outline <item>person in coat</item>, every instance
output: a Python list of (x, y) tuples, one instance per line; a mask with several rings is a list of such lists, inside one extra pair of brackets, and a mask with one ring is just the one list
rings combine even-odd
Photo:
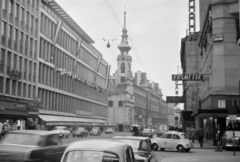
[(192, 143), (194, 143), (196, 138), (196, 130), (193, 125), (192, 128), (190, 130), (190, 138), (192, 141)]
[(204, 131), (202, 127), (200, 126), (197, 130), (197, 134), (199, 143), (201, 148), (203, 147), (204, 133)]

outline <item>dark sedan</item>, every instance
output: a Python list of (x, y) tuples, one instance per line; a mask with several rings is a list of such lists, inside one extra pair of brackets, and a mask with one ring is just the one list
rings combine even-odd
[(77, 137), (81, 137), (79, 136), (83, 137), (87, 137), (89, 133), (84, 127), (78, 127), (77, 129), (72, 132), (74, 138), (76, 136)]
[[(226, 149), (227, 150), (231, 147), (233, 147), (233, 131), (225, 131), (222, 137), (221, 138), (221, 143), (222, 149)], [(235, 138), (234, 142), (235, 140), (235, 145), (238, 147), (240, 140), (239, 142), (240, 135), (240, 131), (234, 131), (235, 133)]]
[(62, 145), (61, 140), (58, 134), (51, 131), (33, 130), (23, 130), (19, 131), (12, 131), (6, 134), (0, 143), (0, 161), (3, 162), (8, 162), (12, 161), (23, 162), (29, 161), (34, 162), (48, 161), (49, 162), (58, 162), (60, 161), (66, 147), (66, 146)]
[(115, 136), (111, 138), (114, 140), (118, 140), (124, 142), (125, 142), (130, 145), (133, 149), (134, 155), (137, 162), (157, 162), (156, 156), (152, 150), (151, 147), (151, 142), (149, 138), (147, 137), (128, 136), (127, 136)]

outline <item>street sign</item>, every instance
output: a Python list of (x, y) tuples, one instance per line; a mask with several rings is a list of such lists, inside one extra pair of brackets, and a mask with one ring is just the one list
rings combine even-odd
[(159, 126), (159, 130), (163, 132), (167, 131), (167, 126), (164, 124), (163, 124)]
[(209, 75), (207, 74), (173, 74), (172, 76), (172, 80), (175, 81), (202, 81), (209, 80)]
[(184, 96), (167, 96), (166, 98), (166, 102), (169, 103), (185, 103), (185, 100)]
[(229, 115), (229, 121), (233, 121), (237, 120), (237, 115)]

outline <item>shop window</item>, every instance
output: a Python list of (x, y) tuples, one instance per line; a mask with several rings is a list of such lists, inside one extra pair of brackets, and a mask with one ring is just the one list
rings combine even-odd
[(113, 101), (108, 101), (108, 105), (109, 107), (113, 107)]

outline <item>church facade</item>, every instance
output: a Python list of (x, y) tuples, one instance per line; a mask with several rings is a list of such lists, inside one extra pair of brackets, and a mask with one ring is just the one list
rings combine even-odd
[(129, 53), (131, 47), (128, 43), (128, 37), (126, 25), (126, 10), (124, 13), (124, 23), (121, 36), (122, 38), (120, 45), (117, 46), (121, 53), (117, 56), (117, 70), (110, 78), (108, 86), (109, 95), (108, 100), (108, 124), (112, 125), (116, 125), (118, 131), (127, 131), (130, 129), (130, 125), (135, 124), (141, 125), (146, 128), (151, 127), (156, 129), (161, 124), (167, 124), (167, 119), (168, 107), (166, 103), (162, 98), (162, 93), (157, 83), (151, 82), (151, 84), (147, 78), (146, 73), (140, 72), (141, 71), (136, 72), (134, 76), (131, 69), (132, 63), (132, 58)]

